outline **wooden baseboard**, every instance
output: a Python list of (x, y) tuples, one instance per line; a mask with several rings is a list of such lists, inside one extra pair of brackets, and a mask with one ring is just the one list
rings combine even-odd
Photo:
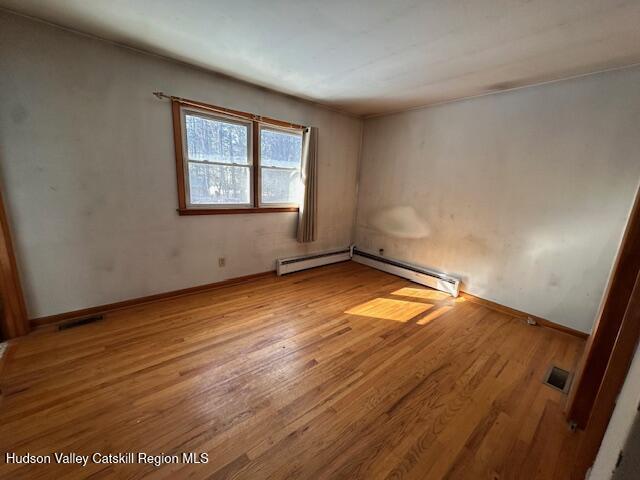
[[(198, 293), (276, 275), (274, 271), (267, 271), (203, 285), (117, 302), (48, 316), (31, 319), (30, 323), (31, 329), (41, 329), (77, 319), (97, 315), (103, 315), (124, 309), (150, 303)], [(550, 328), (584, 339), (588, 338), (588, 334), (558, 324), (537, 316), (529, 314), (465, 292), (460, 290), (460, 295), (467, 300), (518, 318), (526, 319), (531, 316), (539, 325)]]
[(554, 329), (564, 333), (572, 335), (582, 339), (587, 339), (589, 334), (567, 327), (558, 324), (540, 317), (523, 312), (474, 295), (461, 291), (460, 294), (466, 300), (479, 304), (497, 311), (519, 318), (527, 319), (529, 317), (535, 320), (541, 326)]
[(275, 270), (238, 277), (208, 284), (141, 297), (113, 303), (47, 316), (31, 319), (30, 324), (32, 329), (37, 329), (54, 325), (81, 318), (111, 313), (116, 311), (149, 303), (198, 293), (267, 277), (275, 276)]

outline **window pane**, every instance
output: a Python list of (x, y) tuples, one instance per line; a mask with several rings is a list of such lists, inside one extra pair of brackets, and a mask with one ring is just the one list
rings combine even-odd
[(282, 170), (263, 168), (261, 171), (262, 187), (261, 191), (262, 199), (262, 203), (291, 203), (298, 204), (300, 200), (302, 191), (299, 171), (291, 170)]
[(189, 159), (201, 161), (210, 161), (226, 163), (248, 163), (248, 126), (187, 114), (185, 120), (187, 143), (187, 151)]
[(189, 163), (189, 176), (190, 200), (191, 204), (250, 204), (250, 167), (245, 167)]
[(262, 166), (274, 166), (290, 168), (300, 168), (302, 145), (302, 135), (266, 129), (262, 129), (260, 135), (260, 140), (261, 156), (260, 161)]

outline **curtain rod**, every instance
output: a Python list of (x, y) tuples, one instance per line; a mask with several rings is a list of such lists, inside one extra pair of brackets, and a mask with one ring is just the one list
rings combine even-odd
[(188, 105), (194, 107), (212, 111), (244, 119), (248, 119), (260, 123), (288, 128), (307, 131), (309, 127), (292, 123), (257, 115), (251, 113), (234, 110), (205, 103), (174, 96), (168, 95), (160, 91), (157, 91), (152, 94), (160, 100), (166, 99), (178, 102), (184, 105)]

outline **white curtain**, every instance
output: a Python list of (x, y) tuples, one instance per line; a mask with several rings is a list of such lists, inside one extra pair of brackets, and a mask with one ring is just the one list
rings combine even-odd
[(304, 188), (304, 196), (300, 207), (298, 221), (297, 238), (298, 242), (303, 243), (312, 242), (316, 240), (317, 234), (317, 167), (318, 157), (318, 129), (315, 127), (309, 127), (303, 134), (302, 158), (301, 175)]

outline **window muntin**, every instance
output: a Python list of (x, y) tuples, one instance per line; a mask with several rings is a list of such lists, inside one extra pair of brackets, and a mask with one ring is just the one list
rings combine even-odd
[(178, 187), (180, 214), (200, 214), (283, 211), (297, 211), (304, 192), (301, 180), (302, 132), (304, 127), (264, 123), (257, 118), (237, 118), (236, 113), (240, 116), (255, 117), (248, 113), (231, 111), (227, 113), (209, 110), (208, 106), (180, 105), (174, 99), (174, 133), (181, 139), (176, 141), (180, 154), (176, 153), (179, 183)]
[(250, 163), (248, 146), (250, 137), (249, 124), (239, 123), (220, 118), (220, 119), (191, 112), (185, 112), (185, 126), (187, 141), (187, 156), (190, 161), (202, 161), (219, 163), (246, 164)]
[(265, 205), (299, 205), (303, 190), (301, 182), (301, 176), (302, 134), (297, 131), (260, 126), (260, 204)]
[(182, 114), (186, 193), (189, 206), (196, 208), (212, 206), (216, 208), (243, 207), (252, 206), (252, 169), (251, 140), (252, 124), (221, 116), (212, 115), (189, 109), (183, 109)]

